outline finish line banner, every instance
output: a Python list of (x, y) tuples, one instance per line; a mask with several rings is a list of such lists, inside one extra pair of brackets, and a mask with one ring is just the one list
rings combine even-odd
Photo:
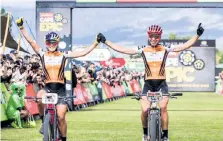
[[(166, 62), (166, 74), (167, 78), (166, 80), (168, 84), (169, 88), (169, 91), (215, 91), (215, 40), (199, 40), (190, 48), (184, 51), (180, 52), (173, 52), (169, 53), (168, 58)], [(186, 42), (186, 40), (162, 40), (161, 42), (164, 46), (168, 46), (181, 44)]]

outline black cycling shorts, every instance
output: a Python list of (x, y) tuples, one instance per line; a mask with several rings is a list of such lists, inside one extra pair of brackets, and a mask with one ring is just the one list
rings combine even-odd
[(156, 80), (156, 79), (154, 80), (145, 80), (144, 86), (142, 92), (142, 94), (147, 94), (148, 91), (155, 92), (157, 92), (161, 90), (161, 92), (167, 94), (168, 92), (168, 86), (165, 79), (160, 80)]
[[(44, 88), (44, 90), (48, 93), (57, 93), (59, 97), (60, 96), (61, 97), (66, 96), (66, 93), (65, 84), (57, 83), (47, 83)], [(63, 100), (65, 99), (58, 99), (58, 101), (56, 105), (63, 104), (65, 105), (66, 103), (67, 102)]]

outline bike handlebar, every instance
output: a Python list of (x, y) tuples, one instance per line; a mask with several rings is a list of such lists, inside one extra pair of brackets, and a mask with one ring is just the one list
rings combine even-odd
[[(38, 100), (43, 98), (40, 98), (36, 97), (38, 96), (25, 96), (24, 99), (32, 99), (36, 102), (40, 101)], [(76, 96), (58, 96), (58, 99), (64, 99), (66, 102), (67, 99), (76, 98)]]
[(160, 96), (167, 96), (171, 98), (176, 98), (176, 96), (183, 96), (183, 93), (174, 93), (170, 94), (172, 93), (164, 94), (161, 92), (151, 92), (151, 94), (147, 95), (149, 94), (139, 94), (131, 98), (132, 99), (140, 100), (142, 96), (153, 97), (158, 96), (162, 97)]

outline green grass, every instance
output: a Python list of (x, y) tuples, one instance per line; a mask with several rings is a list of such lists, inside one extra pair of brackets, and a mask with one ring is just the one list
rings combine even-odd
[[(90, 107), (78, 112), (70, 112), (67, 114), (68, 132), (68, 141), (140, 141), (142, 131), (140, 117), (140, 106), (138, 101), (128, 98), (124, 98), (117, 101), (114, 101), (110, 103), (100, 104), (94, 107)], [(184, 96), (177, 99), (178, 100), (173, 99), (169, 101), (169, 107), (168, 105), (169, 115), (169, 137), (171, 141), (223, 141), (223, 96), (217, 95), (214, 93), (184, 93)], [(37, 128), (21, 129), (4, 128), (1, 131), (2, 140), (6, 140), (27, 141), (41, 141), (41, 136), (38, 132), (40, 124), (40, 121), (36, 121), (38, 122)]]

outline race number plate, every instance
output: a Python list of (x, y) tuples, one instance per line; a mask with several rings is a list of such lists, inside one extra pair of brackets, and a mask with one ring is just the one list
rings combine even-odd
[(42, 96), (42, 103), (45, 104), (56, 104), (58, 101), (58, 95), (55, 93), (48, 93)]

